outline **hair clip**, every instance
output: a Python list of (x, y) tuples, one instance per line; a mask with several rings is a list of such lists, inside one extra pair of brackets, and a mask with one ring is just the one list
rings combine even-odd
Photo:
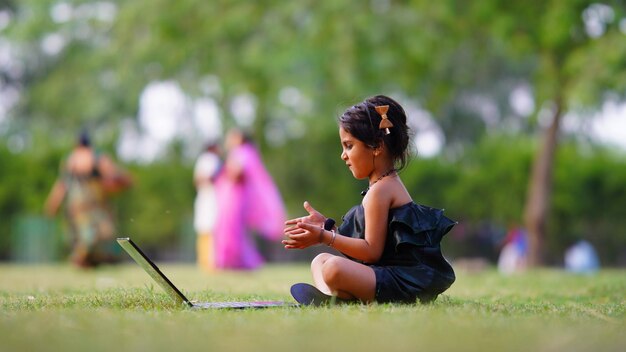
[(384, 129), (385, 131), (385, 135), (390, 134), (390, 132), (389, 128), (393, 127), (393, 126), (392, 122), (388, 119), (386, 112), (387, 113), (389, 106), (390, 105), (384, 105), (380, 106), (376, 106), (375, 109), (381, 116), (382, 119), (379, 125), (379, 129)]

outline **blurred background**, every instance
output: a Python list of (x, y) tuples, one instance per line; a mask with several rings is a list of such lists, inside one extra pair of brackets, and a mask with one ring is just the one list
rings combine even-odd
[[(133, 175), (134, 187), (112, 199), (120, 236), (131, 236), (162, 260), (193, 261), (195, 240), (193, 228), (193, 163), (207, 141), (220, 141), (227, 129), (237, 126), (250, 130), (284, 199), (290, 217), (303, 215), (302, 202), (307, 200), (326, 215), (338, 218), (359, 201), (366, 181), (355, 181), (341, 160), (336, 118), (348, 107), (374, 94), (386, 94), (398, 100), (407, 110), (417, 156), (401, 176), (416, 202), (440, 208), (460, 223), (444, 240), (444, 255), (456, 262), (467, 258), (494, 265), (510, 229), (521, 227), (528, 230), (531, 265), (563, 266), (564, 251), (577, 240), (586, 240), (596, 248), (602, 266), (626, 266), (626, 1), (559, 0), (531, 1), (409, 1), (373, 0), (291, 1), (165, 0), (104, 1), (0, 0), (0, 261), (39, 262), (66, 260), (69, 244), (63, 219), (43, 216), (43, 204), (58, 173), (60, 160), (71, 149), (81, 128), (90, 130), (96, 148), (111, 155)], [(260, 243), (267, 256), (276, 261), (308, 260), (315, 250), (285, 253), (278, 244)]]

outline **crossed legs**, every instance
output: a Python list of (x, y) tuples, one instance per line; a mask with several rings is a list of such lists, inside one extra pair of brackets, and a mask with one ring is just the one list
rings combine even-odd
[(311, 264), (311, 268), (315, 285), (322, 292), (329, 295), (335, 295), (340, 298), (349, 299), (357, 299), (363, 302), (372, 302), (375, 298), (376, 279), (374, 271), (368, 266), (352, 261), (346, 258), (326, 253), (322, 253), (315, 257)]

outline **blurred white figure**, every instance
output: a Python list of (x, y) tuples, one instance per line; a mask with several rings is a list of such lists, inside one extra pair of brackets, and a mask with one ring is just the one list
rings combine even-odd
[(199, 267), (207, 271), (212, 271), (215, 267), (213, 236), (213, 229), (216, 221), (218, 209), (214, 186), (214, 182), (222, 163), (219, 156), (217, 144), (208, 144), (203, 152), (197, 159), (194, 169), (194, 183), (197, 189), (197, 193), (194, 204), (194, 228), (197, 234), (197, 263)]
[(599, 259), (593, 246), (588, 242), (584, 240), (580, 240), (566, 250), (564, 259), (566, 270), (576, 273), (593, 274), (599, 269)]

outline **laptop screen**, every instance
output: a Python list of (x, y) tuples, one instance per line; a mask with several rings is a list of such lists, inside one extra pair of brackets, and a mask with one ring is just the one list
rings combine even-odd
[(133, 259), (137, 263), (168, 293), (168, 295), (178, 302), (182, 303), (188, 306), (194, 306), (170, 281), (158, 268), (153, 262), (149, 260), (145, 254), (140, 250), (130, 238), (118, 238), (117, 241), (120, 245)]

